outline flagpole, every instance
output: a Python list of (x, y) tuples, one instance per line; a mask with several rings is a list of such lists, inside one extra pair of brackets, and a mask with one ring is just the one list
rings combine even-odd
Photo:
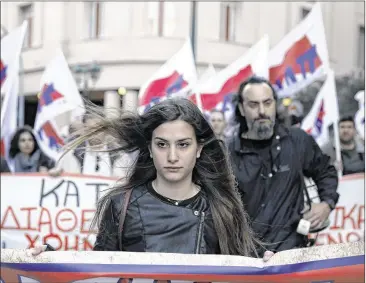
[(19, 74), (19, 83), (18, 102), (18, 127), (22, 127), (24, 126), (25, 106), (24, 87), (24, 68), (22, 54), (20, 54), (19, 63), (19, 69), (20, 67)]
[[(333, 124), (334, 138), (334, 142), (336, 153), (336, 161), (339, 165), (340, 164), (342, 163), (341, 156), (341, 152), (340, 139), (339, 135), (338, 122), (334, 122)], [(337, 171), (339, 180), (343, 176), (342, 171), (339, 166), (337, 166)]]
[(192, 46), (193, 54), (194, 59), (196, 60), (196, 15), (197, 17), (196, 8), (196, 1), (194, 1), (190, 3), (192, 3), (191, 18), (191, 42)]
[[(192, 45), (193, 57), (196, 64), (196, 44), (197, 46), (196, 39), (197, 39), (196, 32), (196, 28), (197, 8), (197, 3), (196, 1), (192, 1), (191, 20), (191, 43)], [(198, 107), (203, 114), (201, 96), (200, 91), (199, 93), (198, 89), (195, 93), (196, 102)]]

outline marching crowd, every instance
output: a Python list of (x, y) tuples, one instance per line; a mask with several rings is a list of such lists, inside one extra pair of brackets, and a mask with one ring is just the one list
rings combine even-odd
[[(267, 80), (253, 76), (242, 83), (233, 100), (235, 122), (228, 132), (224, 113), (214, 109), (207, 120), (192, 103), (184, 99), (169, 99), (157, 104), (142, 115), (129, 116), (123, 113), (118, 119), (86, 117), (79, 126), (80, 136), (76, 127), (71, 127), (69, 140), (73, 146), (57, 164), (47, 157), (40, 149), (31, 128), (24, 127), (15, 134), (9, 155), (14, 160), (15, 172), (47, 172), (52, 176), (58, 176), (65, 172), (130, 178), (124, 188), (137, 188), (127, 199), (128, 213), (122, 217), (129, 223), (121, 239), (114, 236), (124, 209), (117, 191), (106, 195), (97, 210), (96, 223), (100, 229), (95, 250), (117, 250), (197, 253), (256, 254), (263, 255), (265, 250), (280, 251), (309, 245), (308, 232), (318, 232), (325, 228), (330, 213), (336, 206), (339, 196), (337, 192), (338, 181), (337, 168), (345, 174), (364, 172), (364, 149), (358, 139), (353, 117), (345, 117), (339, 120), (339, 128), (342, 162), (335, 163), (335, 148), (332, 143), (321, 149), (312, 137), (298, 127), (301, 121), (301, 115), (291, 117), (292, 127), (286, 127), (281, 121), (278, 111), (278, 100), (276, 92)], [(312, 203), (308, 206), (304, 203), (305, 178), (311, 178), (317, 186), (320, 203)], [(203, 236), (199, 245), (193, 241), (182, 246), (179, 242), (183, 234), (202, 230)], [(202, 222), (205, 226), (196, 227), (196, 221), (173, 206), (191, 208), (202, 213)], [(233, 192), (238, 188), (245, 211), (241, 207)], [(150, 207), (161, 207), (165, 212), (146, 211)], [(1, 171), (6, 172), (6, 162), (2, 158)], [(142, 226), (147, 221), (152, 225)], [(233, 172), (234, 184), (230, 176)], [(168, 236), (166, 230), (173, 231)], [(175, 214), (180, 215), (179, 221)]]

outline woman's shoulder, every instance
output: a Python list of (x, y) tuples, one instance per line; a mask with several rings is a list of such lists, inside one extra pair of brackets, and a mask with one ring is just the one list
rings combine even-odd
[(124, 190), (122, 189), (115, 193), (110, 195), (110, 201), (113, 206), (118, 209), (122, 208), (123, 205), (126, 197), (130, 198), (129, 199), (129, 203), (131, 203), (135, 201), (146, 193), (148, 189), (147, 188), (147, 184), (140, 184), (128, 189)]

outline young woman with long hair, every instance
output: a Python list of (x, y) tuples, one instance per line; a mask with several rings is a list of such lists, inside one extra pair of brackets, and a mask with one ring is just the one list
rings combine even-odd
[[(120, 185), (109, 190), (99, 201), (92, 225), (98, 232), (94, 249), (100, 251), (161, 252), (195, 254), (218, 254), (252, 256), (257, 256), (256, 250), (260, 244), (255, 238), (248, 222), (248, 217), (243, 207), (223, 142), (216, 137), (212, 129), (196, 105), (185, 99), (177, 98), (166, 100), (157, 104), (141, 115), (123, 112), (118, 118), (104, 118), (100, 116), (99, 122), (85, 129), (83, 134), (72, 142), (69, 147), (73, 148), (89, 139), (107, 135), (114, 138), (114, 148), (110, 150), (112, 154), (125, 153), (138, 153), (127, 179)], [(123, 225), (119, 225), (121, 215), (125, 215)], [(128, 204), (124, 208), (124, 199), (129, 195)], [(39, 249), (32, 254), (40, 253)]]
[(40, 148), (38, 144), (35, 136), (31, 127), (27, 125), (23, 127), (18, 129), (12, 138), (9, 153), (9, 157), (13, 160), (14, 166), (14, 173), (32, 173), (39, 172), (44, 173), (51, 169), (55, 166), (55, 162), (44, 154)]

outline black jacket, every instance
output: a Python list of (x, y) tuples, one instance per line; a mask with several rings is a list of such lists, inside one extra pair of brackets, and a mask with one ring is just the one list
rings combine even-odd
[(320, 199), (327, 202), (333, 206), (337, 203), (339, 196), (337, 192), (338, 181), (336, 169), (329, 162), (329, 157), (323, 154), (313, 138), (298, 128), (287, 129), (282, 126), (276, 126), (274, 136), (266, 148), (258, 150), (253, 147), (243, 146), (243, 142), (239, 135), (239, 128), (235, 131), (233, 137), (228, 142), (228, 147), (232, 162), (233, 170), (238, 182), (244, 205), (251, 219), (253, 229), (264, 242), (270, 244), (267, 249), (275, 251), (284, 250), (306, 246), (306, 237), (296, 232), (299, 221), (302, 217), (301, 212), (304, 207), (304, 191), (305, 187), (304, 176), (312, 178), (317, 186)]
[[(148, 184), (139, 186), (133, 189), (128, 207), (123, 229), (122, 244), (122, 250), (130, 252), (148, 252), (198, 254), (219, 254), (219, 245), (208, 203), (202, 191), (192, 198), (184, 201), (178, 206), (168, 201), (154, 191), (150, 181)], [(101, 251), (119, 251), (119, 245), (118, 233), (119, 225), (119, 220), (123, 203), (123, 195), (122, 194), (112, 197), (105, 211), (100, 229), (95, 243), (94, 250)]]

